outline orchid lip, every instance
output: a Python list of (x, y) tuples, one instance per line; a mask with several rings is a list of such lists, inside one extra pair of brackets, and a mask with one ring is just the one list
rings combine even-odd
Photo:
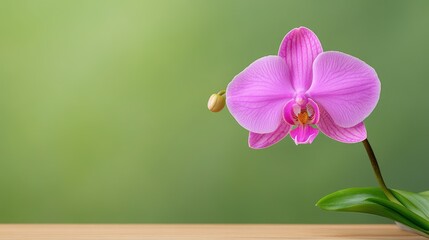
[(317, 124), (320, 118), (319, 109), (317, 105), (313, 100), (308, 98), (305, 105), (300, 104), (294, 100), (289, 101), (285, 106), (283, 110), (283, 117), (284, 121), (291, 125), (300, 125), (313, 124)]

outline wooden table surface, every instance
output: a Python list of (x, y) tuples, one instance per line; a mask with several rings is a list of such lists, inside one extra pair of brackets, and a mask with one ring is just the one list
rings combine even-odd
[(401, 230), (396, 225), (297, 225), (275, 224), (165, 224), (0, 224), (0, 239), (37, 240), (43, 239), (52, 240), (93, 240), (97, 239), (120, 240), (164, 240), (169, 239), (173, 240), (198, 239), (218, 240), (245, 239), (271, 240), (292, 239), (329, 239), (338, 240), (355, 239), (368, 240), (373, 239), (396, 240), (420, 240), (427, 239)]

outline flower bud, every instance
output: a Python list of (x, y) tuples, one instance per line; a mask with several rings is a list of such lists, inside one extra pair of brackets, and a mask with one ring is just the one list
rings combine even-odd
[(224, 95), (221, 95), (217, 93), (211, 95), (208, 101), (208, 109), (212, 112), (218, 112), (222, 110), (224, 108), (225, 104), (225, 99)]

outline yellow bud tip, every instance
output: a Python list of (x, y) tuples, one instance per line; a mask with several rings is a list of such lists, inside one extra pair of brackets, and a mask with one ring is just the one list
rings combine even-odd
[(222, 110), (224, 108), (225, 104), (225, 99), (224, 95), (221, 95), (217, 93), (211, 95), (208, 101), (208, 109), (212, 112), (218, 112)]

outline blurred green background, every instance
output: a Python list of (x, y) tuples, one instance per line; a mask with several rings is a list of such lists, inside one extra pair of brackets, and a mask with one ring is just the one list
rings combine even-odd
[(247, 132), (238, 125), (226, 110), (216, 115), (208, 111), (206, 105), (209, 95), (225, 87), (234, 76), (257, 58), (276, 53), (282, 37), (294, 27), (307, 26), (319, 36), (325, 50), (338, 50), (361, 58), (376, 69), (382, 82), (382, 95), (378, 106), (366, 123), (370, 138), (389, 186), (416, 192), (429, 189), (427, 147), (429, 104), (427, 100), (429, 39), (429, 1), (423, 1), (206, 1), (103, 1), (85, 0), (73, 1), (1, 1), (0, 8), (0, 223), (74, 222), (81, 223), (348, 223), (389, 222), (378, 217), (360, 214), (324, 212), (313, 205), (324, 195), (343, 188), (376, 185), (369, 162), (361, 144), (350, 145), (338, 143), (320, 134), (312, 145), (297, 146), (288, 138), (270, 149), (255, 151), (247, 147)]

